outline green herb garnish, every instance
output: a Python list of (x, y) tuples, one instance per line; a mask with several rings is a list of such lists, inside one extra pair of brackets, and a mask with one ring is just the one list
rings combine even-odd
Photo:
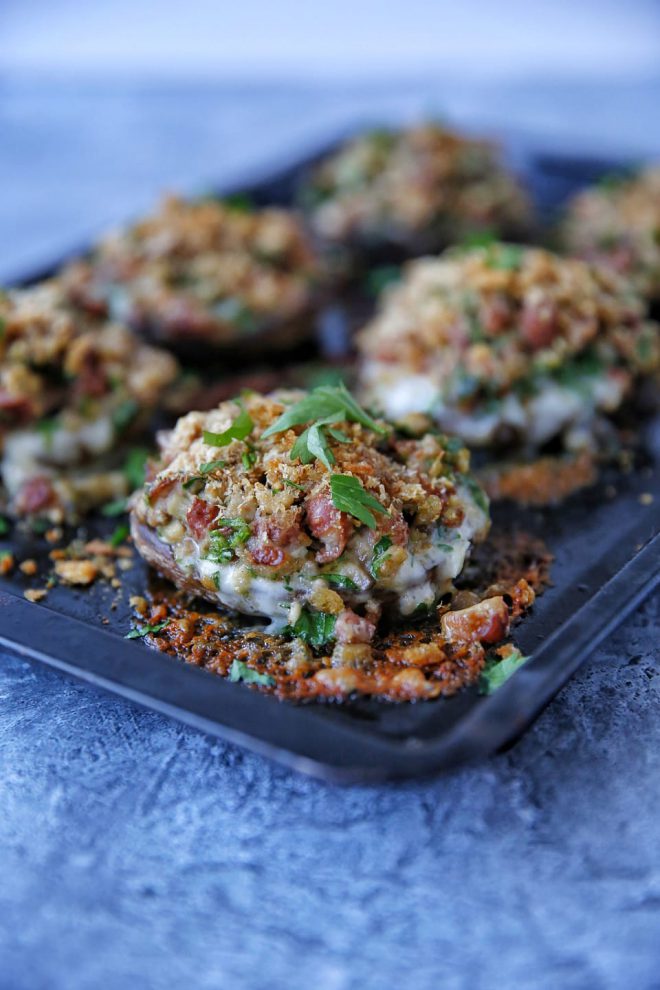
[(224, 321), (232, 324), (248, 333), (253, 332), (259, 328), (259, 323), (255, 315), (246, 305), (242, 300), (234, 297), (229, 297), (213, 305), (213, 311), (218, 318)]
[(304, 492), (307, 490), (303, 486), (287, 479), (284, 479), (284, 484), (288, 486), (298, 490), (299, 491)]
[(236, 440), (243, 441), (251, 432), (254, 426), (254, 423), (248, 412), (241, 406), (240, 411), (238, 415), (227, 429), (220, 433), (216, 433), (208, 431), (203, 431), (203, 439), (206, 444), (217, 447), (224, 447)]
[(145, 479), (145, 464), (150, 452), (146, 448), (136, 447), (130, 450), (123, 467), (123, 471), (131, 490), (135, 490), (143, 486)]
[(222, 518), (215, 523), (216, 527), (209, 533), (209, 549), (206, 558), (218, 563), (223, 563), (232, 560), (235, 555), (235, 549), (246, 542), (252, 533), (249, 524), (239, 516), (235, 518)]
[(489, 514), (490, 501), (487, 495), (475, 479), (469, 475), (458, 475), (458, 480), (466, 486), (476, 504), (484, 513)]
[(112, 422), (117, 432), (122, 432), (133, 422), (139, 411), (139, 405), (134, 399), (127, 399), (119, 404), (112, 414)]
[(215, 460), (213, 461), (204, 463), (200, 466), (200, 470), (203, 476), (216, 470), (220, 470), (226, 466), (226, 461), (222, 460)]
[(106, 517), (114, 517), (126, 513), (128, 510), (128, 500), (125, 498), (120, 498), (105, 504), (100, 510), (102, 515)]
[(401, 267), (396, 265), (383, 265), (374, 268), (368, 273), (365, 279), (365, 287), (367, 292), (374, 297), (379, 295), (384, 289), (401, 279)]
[(321, 647), (334, 638), (336, 616), (331, 614), (303, 609), (297, 621), (291, 626), (286, 626), (284, 632), (296, 637), (317, 648)]
[(288, 408), (263, 434), (263, 438), (288, 430), (292, 427), (321, 420), (338, 423), (343, 421), (356, 422), (380, 435), (385, 435), (389, 429), (380, 425), (362, 409), (353, 398), (344, 385), (334, 386), (325, 385), (315, 388), (306, 396)]
[(520, 267), (524, 256), (524, 249), (516, 245), (506, 244), (493, 244), (489, 247), (486, 261), (489, 267), (497, 270), (514, 271)]
[(0, 516), (0, 537), (8, 535), (10, 531), (10, 524), (7, 518), (3, 516)]
[(189, 478), (182, 482), (182, 487), (186, 490), (194, 489), (195, 493), (196, 493), (200, 490), (204, 483), (205, 479), (203, 476), (197, 475)]
[(460, 244), (460, 248), (467, 250), (478, 248), (491, 247), (497, 243), (497, 235), (491, 230), (486, 229), (482, 230), (476, 230), (466, 234), (461, 240)]
[(257, 452), (253, 448), (242, 452), (241, 457), (242, 464), (246, 471), (250, 469), (255, 463), (257, 459)]
[(530, 657), (522, 654), (517, 648), (513, 648), (507, 656), (501, 659), (493, 659), (489, 660), (481, 674), (479, 682), (479, 693), (487, 695), (492, 694), (514, 674)]
[(237, 212), (247, 213), (252, 211), (254, 207), (252, 199), (245, 193), (234, 193), (222, 198), (222, 204)]
[(58, 428), (59, 424), (56, 417), (44, 418), (36, 423), (36, 428), (42, 435), (44, 439), (44, 444), (47, 450), (52, 450), (54, 435)]
[(374, 547), (369, 569), (373, 577), (377, 579), (382, 565), (393, 542), (390, 536), (385, 535), (378, 541)]
[(229, 671), (229, 680), (234, 683), (242, 681), (247, 684), (254, 684), (267, 687), (273, 687), (276, 682), (274, 678), (267, 674), (263, 674), (251, 668), (244, 662), (234, 658)]
[(340, 511), (346, 512), (372, 529), (376, 529), (377, 523), (371, 510), (389, 516), (387, 510), (371, 495), (364, 489), (359, 479), (349, 475), (333, 474), (330, 480), (331, 493), (333, 505)]
[(129, 536), (130, 530), (128, 524), (121, 524), (116, 527), (109, 540), (110, 545), (115, 548), (119, 546)]
[(346, 575), (335, 573), (325, 573), (316, 575), (315, 579), (324, 579), (330, 586), (349, 591), (355, 591), (359, 590), (357, 584), (351, 578)]
[(154, 634), (158, 633), (168, 626), (170, 621), (168, 618), (163, 621), (156, 623), (134, 628), (124, 637), (127, 639), (132, 639), (141, 638), (149, 634)]

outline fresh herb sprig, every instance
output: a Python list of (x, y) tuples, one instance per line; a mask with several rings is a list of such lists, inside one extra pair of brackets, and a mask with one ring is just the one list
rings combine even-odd
[(360, 480), (352, 475), (333, 474), (330, 479), (331, 496), (334, 507), (353, 516), (371, 529), (377, 529), (377, 522), (373, 512), (377, 512), (389, 516), (388, 512), (383, 505), (365, 490)]
[(377, 579), (388, 552), (392, 545), (392, 538), (386, 535), (379, 540), (374, 547), (369, 569), (373, 577)]
[(239, 413), (226, 430), (219, 433), (203, 430), (203, 437), (204, 443), (216, 447), (224, 447), (236, 440), (243, 441), (249, 436), (254, 426), (254, 422), (246, 409), (241, 406)]
[(512, 646), (506, 657), (489, 660), (481, 674), (479, 682), (479, 693), (487, 695), (492, 694), (508, 680), (530, 657), (522, 654), (520, 650)]
[(241, 681), (247, 684), (255, 684), (260, 686), (271, 687), (275, 686), (276, 681), (271, 675), (261, 673), (251, 668), (243, 661), (234, 658), (229, 671), (229, 680), (234, 683)]
[(316, 648), (320, 648), (333, 639), (335, 634), (336, 616), (332, 614), (302, 609), (300, 615), (294, 624), (285, 627), (285, 633), (300, 639)]
[(167, 627), (170, 621), (168, 618), (164, 620), (153, 624), (147, 624), (141, 627), (135, 627), (124, 637), (127, 639), (142, 638), (149, 634), (157, 634)]

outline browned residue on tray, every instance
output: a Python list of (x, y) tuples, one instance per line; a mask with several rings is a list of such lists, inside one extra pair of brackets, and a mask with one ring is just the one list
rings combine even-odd
[(479, 474), (479, 480), (493, 500), (509, 499), (520, 504), (539, 507), (558, 504), (573, 493), (591, 485), (598, 479), (598, 468), (595, 457), (588, 451), (574, 456), (545, 456), (529, 463), (490, 465)]
[(511, 622), (525, 612), (548, 581), (550, 555), (542, 543), (521, 535), (504, 540), (493, 540), (481, 549), (471, 571), (480, 576), (479, 584), (466, 577), (451, 603), (442, 605), (426, 620), (380, 633), (366, 651), (363, 644), (348, 645), (341, 665), (332, 665), (332, 657), (316, 652), (301, 642), (243, 625), (240, 619), (196, 601), (189, 604), (183, 596), (162, 586), (149, 597), (133, 601), (139, 626), (165, 626), (144, 637), (152, 645), (183, 660), (226, 677), (235, 660), (271, 680), (259, 686), (279, 697), (298, 700), (323, 699), (341, 700), (356, 692), (392, 701), (419, 700), (451, 695), (476, 681), (485, 666), (487, 652), (505, 640)]

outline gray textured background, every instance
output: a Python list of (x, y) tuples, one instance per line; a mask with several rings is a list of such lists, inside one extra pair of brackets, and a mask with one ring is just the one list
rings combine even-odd
[[(660, 601), (656, 596), (610, 639), (510, 754), (435, 781), (343, 790), (312, 782), (50, 671), (6, 656), (0, 656), (0, 982), (2, 990), (47, 990), (184, 987), (272, 990), (413, 987), (417, 990), (512, 988), (599, 990), (660, 987), (660, 663), (657, 649)], [(363, 116), (405, 117), (447, 104), (455, 116), (540, 130), (547, 144), (620, 147), (635, 154), (657, 152), (657, 80), (613, 86), (431, 87), (161, 86), (52, 84), (0, 76), (0, 269), (6, 273), (48, 256), (102, 225), (148, 205), (160, 185), (190, 186), (225, 177), (303, 147), (307, 140)]]

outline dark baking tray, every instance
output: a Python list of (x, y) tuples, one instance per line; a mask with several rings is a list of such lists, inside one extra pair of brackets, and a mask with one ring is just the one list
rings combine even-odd
[[(555, 556), (551, 586), (514, 630), (516, 645), (532, 657), (494, 696), (482, 697), (472, 688), (450, 699), (395, 705), (362, 698), (339, 704), (292, 704), (227, 681), (123, 637), (130, 627), (129, 595), (143, 591), (149, 575), (139, 558), (124, 576), (121, 594), (100, 583), (84, 591), (55, 586), (44, 605), (29, 604), (22, 596), (25, 588), (36, 583), (19, 573), (0, 580), (0, 643), (15, 653), (42, 661), (113, 692), (270, 757), (290, 767), (331, 780), (346, 782), (396, 778), (435, 772), (497, 751), (513, 743), (593, 650), (660, 581), (660, 416), (643, 422), (642, 454), (631, 472), (604, 476), (598, 484), (553, 509), (523, 510), (506, 504), (495, 506), (494, 525), (513, 533), (518, 530), (542, 538)], [(620, 163), (575, 159), (523, 149), (518, 141), (515, 156), (547, 217), (572, 191)], [(272, 175), (242, 187), (259, 203), (288, 203), (303, 167), (319, 152)], [(49, 548), (41, 539), (17, 532), (2, 545), (12, 548), (20, 560), (32, 556), (45, 565)], [(91, 519), (86, 526), (90, 536), (108, 533), (109, 521)], [(26, 283), (49, 274), (52, 270), (25, 274)]]

